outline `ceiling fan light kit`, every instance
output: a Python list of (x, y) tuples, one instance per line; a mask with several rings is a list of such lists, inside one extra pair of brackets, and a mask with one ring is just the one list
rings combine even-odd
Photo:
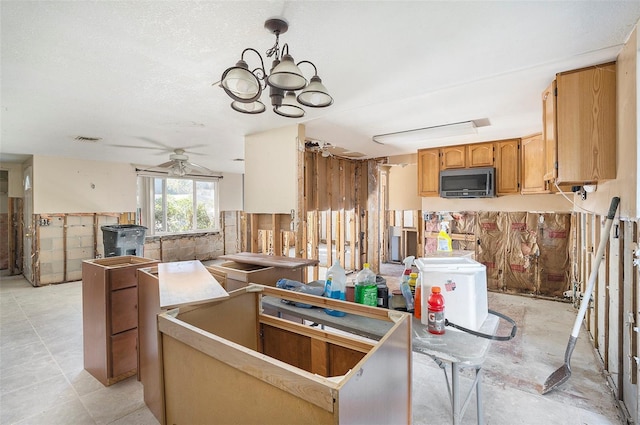
[[(225, 70), (222, 75), (220, 85), (228, 96), (233, 99), (231, 106), (235, 111), (250, 114), (256, 114), (264, 112), (267, 107), (259, 100), (264, 90), (269, 87), (269, 94), (274, 112), (279, 115), (291, 118), (300, 118), (306, 113), (300, 105), (308, 107), (320, 108), (329, 106), (333, 103), (333, 99), (317, 74), (317, 68), (312, 62), (305, 60), (296, 63), (290, 54), (287, 43), (280, 50), (279, 41), (279, 36), (288, 30), (288, 22), (281, 18), (273, 18), (267, 20), (264, 25), (267, 30), (276, 36), (275, 44), (265, 53), (267, 57), (275, 56), (270, 74), (267, 74), (262, 56), (256, 49), (250, 48), (244, 49), (239, 60), (236, 65)], [(244, 57), (248, 51), (254, 52), (259, 58), (260, 66), (251, 70)], [(299, 67), (302, 63), (313, 66), (314, 74), (308, 82)]]

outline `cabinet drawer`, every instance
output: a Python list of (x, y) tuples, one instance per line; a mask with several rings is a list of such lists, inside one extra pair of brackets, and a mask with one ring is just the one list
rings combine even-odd
[(111, 359), (112, 377), (116, 377), (123, 374), (131, 371), (137, 369), (137, 330), (135, 329), (118, 334), (111, 337)]
[(137, 268), (133, 267), (124, 267), (122, 268), (118, 268), (112, 269), (108, 271), (108, 280), (111, 290), (115, 290), (130, 287), (137, 285)]
[(137, 305), (137, 287), (134, 287), (111, 292), (111, 335), (116, 334), (127, 330), (136, 328), (138, 320)]

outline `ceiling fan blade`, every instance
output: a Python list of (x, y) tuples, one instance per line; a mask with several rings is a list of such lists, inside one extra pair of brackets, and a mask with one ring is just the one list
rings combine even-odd
[(199, 173), (204, 174), (213, 174), (215, 173), (211, 170), (203, 166), (190, 162), (186, 162), (187, 167)]
[(196, 155), (203, 156), (208, 154), (197, 152), (192, 151), (192, 149), (196, 149), (201, 148), (209, 146), (205, 144), (197, 144), (199, 145), (195, 145), (179, 148), (190, 154)]
[(171, 161), (166, 162), (156, 166), (156, 167), (161, 168), (170, 168), (175, 165), (175, 161), (171, 160)]
[(125, 145), (116, 144), (112, 144), (108, 146), (110, 146), (124, 148), (144, 149), (151, 150), (158, 150), (158, 148), (154, 147), (145, 146)]
[(136, 138), (162, 148), (170, 152), (174, 150), (174, 148), (164, 143), (148, 137), (144, 136), (137, 136)]

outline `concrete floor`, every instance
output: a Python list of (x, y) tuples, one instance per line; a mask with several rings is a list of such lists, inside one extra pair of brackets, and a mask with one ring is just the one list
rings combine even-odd
[[(33, 288), (21, 277), (2, 277), (0, 283), (0, 424), (123, 424), (154, 425), (158, 423), (142, 401), (142, 385), (133, 377), (109, 387), (103, 386), (83, 369), (82, 338), (81, 283), (77, 282)], [(621, 424), (625, 422), (609, 389), (586, 332), (582, 331), (572, 358), (572, 375), (568, 382), (547, 395), (540, 395), (539, 391), (546, 378), (563, 363), (563, 355), (575, 316), (573, 308), (568, 304), (510, 295), (489, 293), (489, 307), (516, 319), (519, 328), (516, 338), (507, 342), (493, 342), (485, 364), (483, 383), (486, 424)], [(452, 420), (444, 375), (439, 367), (428, 356), (413, 354), (413, 424), (451, 424)], [(475, 400), (472, 400), (461, 424), (476, 424)], [(382, 274), (389, 272), (388, 282), (392, 283), (397, 268), (383, 267)], [(466, 372), (461, 380), (464, 389), (472, 382)]]

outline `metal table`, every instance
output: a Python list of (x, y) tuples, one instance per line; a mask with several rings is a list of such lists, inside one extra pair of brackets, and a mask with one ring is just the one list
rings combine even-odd
[[(477, 405), (477, 421), (479, 425), (484, 425), (481, 383), (481, 371), (491, 340), (448, 328), (444, 335), (436, 335), (429, 333), (419, 319), (413, 317), (412, 324), (412, 351), (432, 357), (444, 372), (451, 403), (453, 419), (453, 424), (458, 425), (461, 421), (475, 389)], [(303, 308), (281, 302), (278, 298), (264, 296), (261, 301), (266, 312), (270, 310), (280, 316), (284, 314), (291, 315), (319, 324), (376, 340), (385, 334), (391, 326), (391, 323), (366, 317), (347, 314), (343, 317), (337, 317), (326, 314), (322, 308)], [(460, 371), (464, 368), (473, 368), (475, 372), (475, 379), (462, 401), (460, 392)], [(490, 314), (478, 331), (487, 334), (494, 334), (498, 328), (499, 317)], [(446, 363), (451, 363), (451, 379), (448, 378)]]

